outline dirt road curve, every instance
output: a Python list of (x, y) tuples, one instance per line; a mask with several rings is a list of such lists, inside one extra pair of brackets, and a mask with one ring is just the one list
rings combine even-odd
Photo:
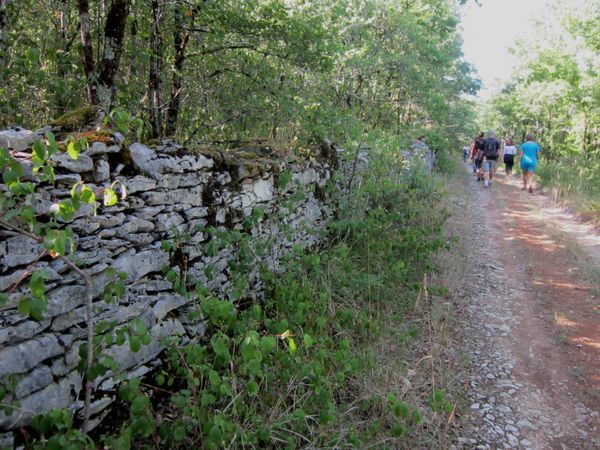
[(600, 449), (600, 240), (598, 233), (561, 209), (553, 207), (551, 198), (537, 191), (532, 194), (522, 192), (520, 179), (505, 177), (501, 168), (498, 179), (490, 188), (484, 188), (469, 173), (457, 184), (460, 192), (453, 201), (454, 212), (450, 227), (461, 236), (461, 275), (452, 288), (463, 299), (466, 357), (473, 365), (465, 381), (469, 399), (468, 413), (460, 418), (464, 428), (457, 448), (578, 449)]

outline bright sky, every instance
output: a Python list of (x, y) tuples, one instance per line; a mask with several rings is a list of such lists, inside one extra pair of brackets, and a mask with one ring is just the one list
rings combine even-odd
[(464, 44), (463, 48), (465, 59), (476, 67), (483, 85), (478, 97), (484, 99), (489, 97), (497, 86), (509, 80), (512, 69), (516, 61), (514, 56), (509, 53), (508, 48), (513, 46), (518, 38), (525, 36), (533, 29), (531, 25), (533, 17), (543, 15), (547, 12), (546, 0), (479, 0), (480, 6), (476, 5), (475, 0), (469, 0), (461, 9)]

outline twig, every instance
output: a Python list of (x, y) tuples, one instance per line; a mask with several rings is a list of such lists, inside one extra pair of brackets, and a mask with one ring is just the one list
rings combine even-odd
[(45, 256), (48, 252), (44, 249), (34, 261), (29, 265), (25, 271), (21, 276), (14, 284), (11, 288), (9, 292), (10, 293), (12, 294), (25, 279), (32, 273), (34, 266), (38, 263), (41, 258)]

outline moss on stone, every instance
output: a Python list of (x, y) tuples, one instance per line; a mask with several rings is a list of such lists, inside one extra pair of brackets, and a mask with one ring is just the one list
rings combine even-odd
[(52, 124), (54, 126), (59, 126), (65, 129), (75, 130), (80, 129), (96, 121), (101, 110), (100, 106), (92, 105), (88, 105), (74, 110), (54, 120)]

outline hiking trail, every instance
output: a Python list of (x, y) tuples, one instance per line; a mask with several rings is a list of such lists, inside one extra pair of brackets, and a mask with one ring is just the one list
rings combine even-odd
[(451, 265), (442, 275), (461, 313), (464, 355), (470, 370), (462, 378), (469, 402), (458, 422), (461, 430), (457, 448), (480, 449), (514, 448), (525, 449), (600, 449), (600, 268), (600, 237), (597, 230), (566, 211), (538, 190), (531, 194), (521, 191), (521, 178), (507, 177), (501, 168), (492, 188), (483, 188), (470, 173), (452, 179), (451, 218), (448, 225), (449, 233), (460, 236)]

